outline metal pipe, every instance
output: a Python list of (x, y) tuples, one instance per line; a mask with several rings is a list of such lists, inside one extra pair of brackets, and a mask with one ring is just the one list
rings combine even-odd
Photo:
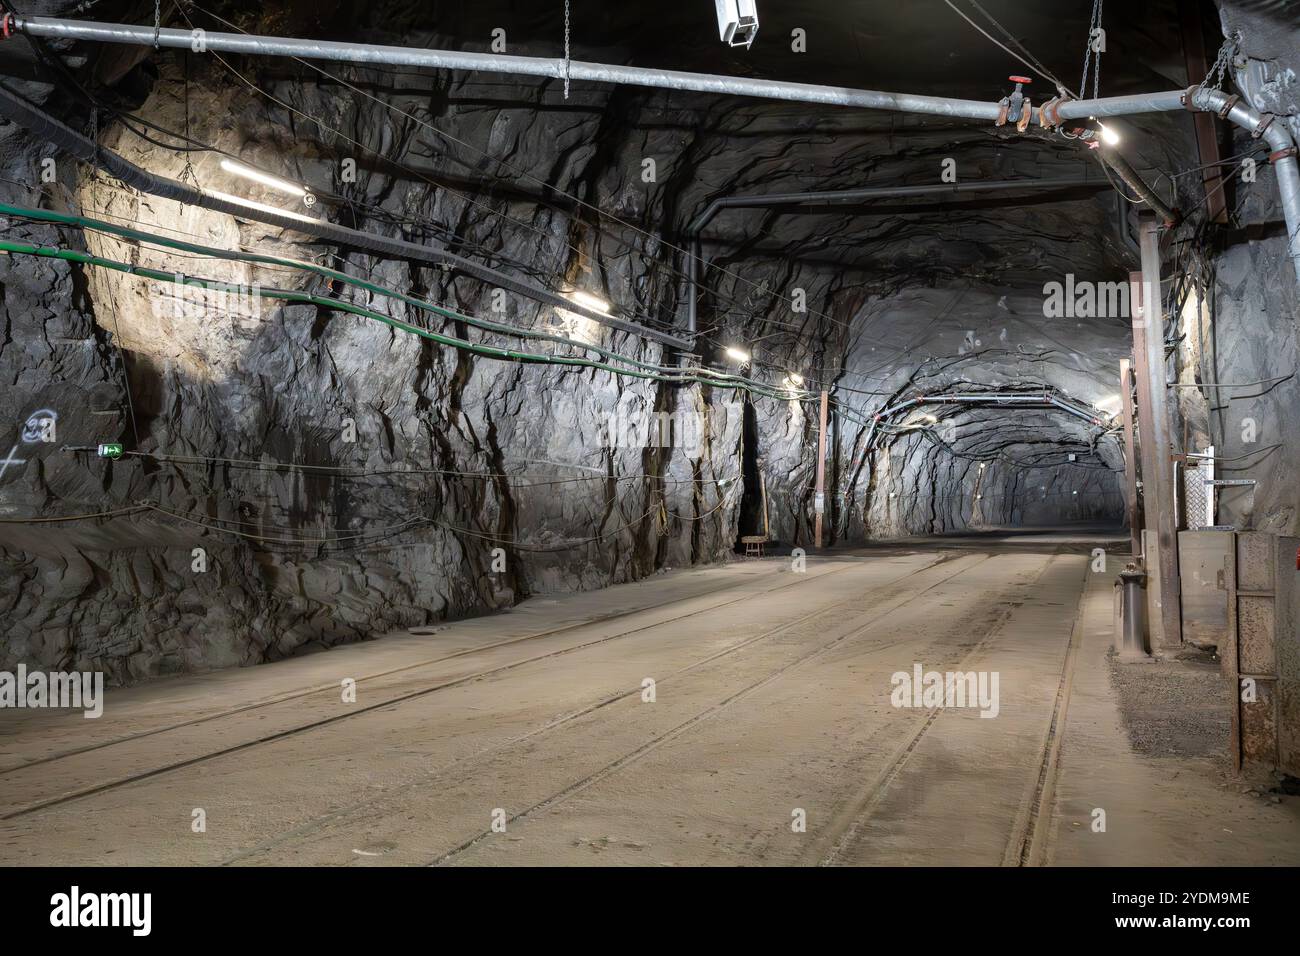
[(361, 249), (392, 257), (441, 265), (545, 304), (576, 313), (598, 323), (688, 351), (690, 344), (685, 339), (610, 316), (547, 290), (449, 252), (397, 238), (377, 235), (259, 204), (245, 204), (232, 197), (217, 196), (136, 166), (119, 154), (97, 144), (52, 117), (42, 109), (0, 88), (0, 114), (69, 154), (96, 167), (141, 192), (297, 232), (342, 246)]
[(1197, 86), (1188, 91), (1190, 103), (1198, 109), (1220, 113), (1227, 109), (1226, 118), (1258, 138), (1262, 137), (1272, 149), (1270, 160), (1275, 172), (1283, 214), (1288, 236), (1288, 253), (1300, 282), (1300, 166), (1297, 162), (1297, 147), (1283, 121), (1271, 114), (1262, 114), (1241, 100), (1229, 96), (1221, 91)]
[[(536, 76), (540, 77), (635, 85), (682, 91), (761, 97), (789, 101), (997, 121), (1000, 109), (997, 103), (705, 74), (545, 58), (274, 37), (203, 30), (202, 42), (204, 50), (249, 55), (299, 57), (303, 59)], [(40, 17), (16, 17), (13, 29), (41, 38), (189, 49), (195, 44), (197, 31)]]
[(1182, 218), (1181, 214), (1163, 201), (1146, 183), (1137, 172), (1117, 150), (1103, 146), (1097, 150), (1098, 160), (1107, 165), (1144, 201), (1148, 208), (1159, 216), (1164, 226), (1171, 229), (1178, 225)]
[[(997, 122), (1001, 110), (997, 103), (816, 85), (541, 58), (272, 37), (36, 17), (12, 17), (11, 28), (35, 37), (189, 49), (201, 41), (203, 50), (371, 64), (504, 73), (626, 84), (674, 90), (743, 96)], [(1062, 102), (1051, 111), (1055, 119), (1080, 119), (1178, 111), (1182, 109), (1226, 111), (1226, 118), (1266, 139), (1274, 150), (1272, 158), (1288, 230), (1289, 251), (1300, 283), (1300, 174), (1291, 137), (1279, 122), (1264, 123), (1259, 112), (1217, 90), (1191, 89)], [(1033, 110), (1029, 119), (1041, 122), (1041, 111)]]
[(1146, 581), (1146, 573), (1130, 562), (1121, 572), (1117, 582), (1122, 588), (1122, 609), (1121, 614), (1122, 628), (1121, 659), (1128, 662), (1137, 661), (1149, 661), (1151, 657), (1146, 653), (1142, 623), (1145, 601), (1142, 594)]
[[(1133, 115), (1145, 113), (1170, 112), (1184, 109), (1185, 89), (1155, 93), (1146, 93), (1086, 100), (1067, 100), (1049, 112), (1062, 119), (1084, 119)], [(1033, 120), (1039, 121), (1039, 111), (1035, 109)]]

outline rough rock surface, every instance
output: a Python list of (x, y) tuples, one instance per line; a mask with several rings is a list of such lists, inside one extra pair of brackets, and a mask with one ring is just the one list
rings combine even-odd
[[(0, 412), (16, 446), (0, 477), (0, 517), (48, 517), (152, 507), (82, 522), (0, 524), (1, 663), (103, 669), (116, 680), (260, 661), (431, 621), (506, 607), (527, 594), (629, 581), (667, 567), (726, 559), (739, 535), (760, 529), (765, 490), (769, 533), (785, 544), (810, 544), (817, 405), (469, 355), (339, 311), (260, 300), (177, 300), (174, 288), (129, 274), (14, 256), (0, 258)], [(120, 48), (99, 52), (80, 74), (150, 121), (342, 198), (310, 211), (351, 226), (443, 246), (557, 289), (581, 288), (606, 298), (620, 314), (663, 329), (683, 321), (685, 226), (719, 195), (937, 182), (947, 158), (961, 179), (1101, 177), (1095, 162), (1071, 142), (926, 119), (575, 84), (569, 99), (549, 80), (331, 68), (338, 81), (292, 61), (243, 61)], [(1080, 190), (1010, 200), (986, 197), (724, 212), (704, 232), (699, 321), (708, 362), (733, 342), (753, 348), (753, 376), (774, 384), (791, 370), (835, 391), (828, 475), (833, 542), (1000, 526), (1123, 521), (1122, 450), (1116, 434), (1050, 409), (927, 407), (899, 420), (864, 457), (867, 424), (880, 408), (918, 393), (1054, 391), (1090, 405), (1115, 397), (1118, 359), (1129, 352), (1128, 317), (1045, 318), (1045, 281), (1121, 281), (1136, 264), (1114, 193)], [(508, 294), (501, 313), (488, 285), (434, 268), (331, 248), (292, 233), (134, 193), (88, 168), (60, 160), (54, 184), (39, 180), (45, 148), (9, 125), (0, 129), (0, 195), (13, 204), (72, 211), (217, 246), (310, 259), (470, 314), (587, 339), (646, 363), (677, 362), (657, 346)], [(1213, 256), (1218, 377), (1252, 381), (1296, 366), (1295, 284), (1254, 281), (1285, 270), (1279, 237), (1234, 244)], [(311, 290), (475, 341), (514, 346), (515, 341), (295, 271), (181, 256), (72, 229), (11, 221), (6, 235), (246, 286)], [(918, 64), (856, 76), (767, 53), (729, 67), (793, 79), (999, 97), (1004, 66), (985, 51), (938, 80)], [(1277, 531), (1297, 528), (1293, 475), (1300, 442), (1285, 426), (1298, 398), (1294, 379), (1239, 408), (1276, 424), (1282, 448), (1266, 461), (1252, 511), (1225, 500), (1224, 509)], [(279, 206), (292, 201), (223, 172), (216, 153), (160, 150), (101, 113), (97, 139), (153, 171)], [(484, 48), (500, 9), (458, 13), (439, 36), (410, 4), (372, 3), (347, 32), (377, 42)], [(627, 36), (625, 46), (575, 50), (580, 57), (718, 70), (713, 44), (669, 43), (666, 25), (631, 29), (629, 11), (609, 11), (600, 36)], [(1196, 165), (1187, 118), (1154, 116), (1132, 124), (1132, 161), (1146, 174)], [(251, 31), (332, 35), (338, 5), (268, 4), (238, 22)], [(1151, 54), (1106, 77), (1113, 91), (1181, 86), (1187, 76)], [(655, 412), (712, 425), (705, 439), (660, 449), (637, 433)], [(512, 25), (510, 53), (555, 54), (555, 23)], [(1231, 421), (1188, 402), (1184, 415), (1235, 455)], [(22, 87), (84, 130), (90, 118), (45, 84)], [(42, 408), (57, 413), (57, 442), (23, 442), (25, 423)], [(109, 463), (82, 449), (108, 440), (140, 453)], [(809, 13), (812, 35), (842, 45), (829, 12)], [(1180, 376), (1201, 359), (1181, 347)], [(776, 4), (773, 30), (797, 14)], [(1241, 200), (1272, 190), (1266, 175)], [(1270, 339), (1237, 332), (1265, 323)]]

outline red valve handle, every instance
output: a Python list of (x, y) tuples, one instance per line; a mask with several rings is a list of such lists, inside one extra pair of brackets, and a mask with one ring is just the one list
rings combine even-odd
[(1023, 84), (1032, 84), (1032, 78), (1022, 76), (1012, 75), (1008, 79), (1014, 83)]

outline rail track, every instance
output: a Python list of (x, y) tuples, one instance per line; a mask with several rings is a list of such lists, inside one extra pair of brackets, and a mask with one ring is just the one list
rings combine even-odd
[[(643, 689), (639, 684), (601, 697), (528, 732), (491, 745), (432, 769), (416, 780), (377, 796), (328, 813), (306, 824), (221, 860), (221, 865), (234, 864), (266, 852), (291, 840), (300, 839), (342, 819), (371, 810), (379, 803), (427, 785), (429, 781), (470, 762), (497, 754), (555, 731), (620, 701), (638, 697)], [(839, 611), (863, 599), (859, 594), (820, 607), (809, 613), (771, 628), (664, 675), (655, 682), (660, 686), (819, 618)], [(641, 756), (679, 733), (671, 732), (617, 759), (604, 769), (565, 789), (561, 792), (570, 796), (614, 771), (610, 767), (623, 767), (633, 762), (634, 755)], [(961, 557), (947, 553), (920, 567), (911, 569), (881, 585), (883, 589), (898, 587), (907, 579)], [(554, 795), (507, 820), (507, 825), (557, 801)], [(942, 580), (909, 596), (896, 606), (902, 607), (920, 594), (975, 566), (966, 565)], [(483, 836), (479, 834), (443, 855), (437, 862), (461, 852)], [(754, 689), (778, 677), (789, 667), (755, 684)], [(697, 715), (675, 731), (682, 732), (703, 716)], [(749, 689), (725, 702), (741, 699)], [(873, 621), (854, 630), (859, 633)]]
[[(986, 555), (975, 564), (963, 566), (937, 581), (905, 594), (865, 620), (761, 677), (635, 748), (610, 761), (595, 771), (506, 818), (506, 826), (550, 809), (629, 766), (771, 684), (781, 679), (795, 669), (824, 656), (846, 642), (868, 631), (889, 616), (929, 592), (988, 560), (992, 556)], [(426, 865), (433, 866), (446, 864), (492, 835), (491, 829), (485, 829), (443, 853)], [(846, 602), (840, 602), (776, 629), (771, 634), (786, 630), (810, 619), (835, 611)], [(911, 642), (909, 635), (871, 645), (868, 651), (874, 653)], [(901, 576), (886, 584), (888, 588), (952, 559), (947, 557)]]
[[(843, 573), (861, 565), (849, 563), (819, 573), (795, 575), (793, 580), (758, 590), (744, 589), (738, 596), (601, 637), (485, 668), (453, 679), (441, 681), (339, 713), (153, 767), (34, 801), (0, 814), (0, 821), (15, 819), (189, 767), (313, 731), (522, 667), (604, 644), (790, 588), (794, 588)], [(317, 694), (338, 692), (337, 682), (301, 689), (258, 702), (40, 758), (4, 770), (1, 776), (90, 754), (106, 752), (132, 742), (284, 705)], [(738, 584), (729, 584), (713, 590), (516, 637), (417, 662), (358, 678), (358, 684), (494, 650), (578, 632), (604, 623), (664, 609), (737, 590)], [(779, 569), (764, 576), (764, 580), (786, 574)], [(945, 553), (935, 564), (949, 559)]]
[[(1032, 783), (1014, 823), (1001, 861), (1004, 866), (1040, 865), (1043, 861), (1043, 841), (1042, 824), (1050, 819), (1060, 748), (1060, 734), (1068, 704), (1080, 636), (1081, 618), (1076, 605), (1074, 622), (1055, 693), (1050, 718), (1045, 728)], [(939, 705), (917, 720), (912, 731), (872, 779), (805, 855), (803, 862), (822, 866), (835, 865), (855, 844), (874, 811), (945, 709)], [(1007, 609), (977, 644), (950, 666), (959, 671), (985, 650), (1013, 613), (1013, 609)], [(1048, 571), (1049, 563), (1038, 575), (1039, 580)], [(1083, 601), (1086, 590), (1081, 588), (1078, 601)]]

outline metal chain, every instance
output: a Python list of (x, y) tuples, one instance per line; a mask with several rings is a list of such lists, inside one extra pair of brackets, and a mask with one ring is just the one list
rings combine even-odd
[[(1093, 99), (1099, 98), (1099, 89), (1101, 58), (1101, 52), (1098, 48), (1095, 52), (1094, 67), (1094, 80)], [(1103, 0), (1096, 0), (1096, 21), (1093, 28), (1101, 31), (1103, 18)]]
[(564, 7), (564, 49), (565, 53), (564, 70), (564, 99), (568, 100), (570, 89), (570, 54), (571, 50), (570, 41), (570, 0), (565, 0)]
[[(190, 141), (191, 128), (190, 121), (190, 55), (187, 49), (184, 54), (184, 131), (186, 142)], [(189, 179), (196, 188), (201, 188), (191, 161), (191, 154), (188, 150), (185, 155), (185, 164), (181, 176), (182, 180)]]
[(1094, 0), (1089, 28), (1085, 43), (1085, 50), (1082, 75), (1079, 90), (1081, 96), (1086, 96), (1090, 68), (1095, 59), (1094, 98), (1098, 96), (1100, 67), (1100, 53), (1093, 51), (1094, 31), (1100, 27), (1102, 18), (1102, 0)]
[(1235, 57), (1240, 44), (1241, 36), (1240, 32), (1234, 32), (1231, 36), (1225, 39), (1219, 50), (1215, 60), (1202, 84), (1206, 88), (1217, 90), (1221, 89), (1227, 69)]
[(155, 0), (155, 25), (154, 44), (155, 50), (159, 49), (159, 41), (161, 25), (161, 0)]

